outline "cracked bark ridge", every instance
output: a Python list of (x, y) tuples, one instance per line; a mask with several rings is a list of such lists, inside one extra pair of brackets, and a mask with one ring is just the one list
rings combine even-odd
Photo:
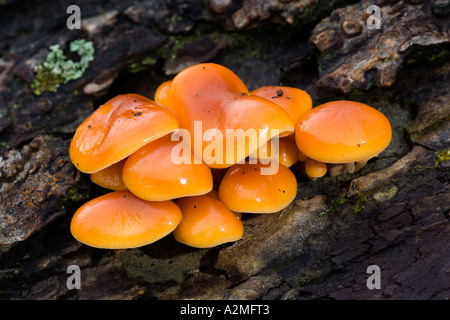
[(5, 153), (0, 159), (0, 219), (1, 223), (0, 236), (0, 254), (17, 242), (26, 240), (30, 235), (43, 228), (57, 218), (64, 214), (65, 210), (61, 206), (69, 188), (79, 181), (79, 174), (71, 163), (67, 153), (68, 144), (60, 139), (39, 137), (34, 139), (20, 150), (13, 149)]
[(204, 19), (208, 19), (208, 14), (206, 11), (206, 6), (202, 0), (195, 0), (187, 2), (180, 0), (172, 0), (166, 1), (158, 0), (154, 1), (145, 1), (134, 4), (124, 10), (124, 14), (130, 18), (133, 22), (144, 25), (151, 28), (160, 30), (166, 34), (186, 34), (193, 30), (196, 26), (198, 20)]
[(68, 288), (66, 284), (68, 276), (65, 272), (65, 270), (61, 270), (62, 272), (42, 281), (38, 281), (25, 291), (22, 298), (25, 300), (33, 300), (37, 299), (54, 300), (63, 296), (70, 296), (79, 300), (89, 300), (98, 299), (99, 296), (104, 297), (100, 300), (130, 300), (138, 298), (145, 292), (144, 287), (135, 281), (127, 279), (123, 271), (121, 261), (112, 259), (103, 263), (99, 266), (82, 269), (83, 279), (82, 285), (84, 290), (74, 290), (77, 292), (72, 292)]
[(216, 14), (223, 18), (226, 30), (246, 30), (256, 28), (263, 24), (268, 22), (280, 25), (291, 25), (297, 22), (301, 24), (305, 24), (314, 20), (324, 14), (334, 6), (339, 3), (352, 1), (344, 1), (334, 0), (330, 1), (310, 0), (245, 0), (241, 1), (221, 0), (208, 0), (207, 3), (209, 8)]
[[(388, 87), (392, 85), (401, 66), (412, 55), (425, 49), (436, 48), (450, 44), (450, 17), (446, 6), (438, 1), (425, 2), (419, 1), (397, 1), (399, 2), (362, 0), (358, 3), (337, 9), (319, 23), (312, 31), (310, 38), (311, 51), (317, 56), (320, 72), (319, 86), (328, 90), (344, 93), (349, 93), (352, 89), (364, 90), (376, 85), (383, 87)], [(376, 28), (371, 11), (367, 12), (369, 5), (379, 5), (381, 10), (380, 29)]]
[(417, 115), (414, 120), (407, 124), (405, 128), (412, 142), (436, 151), (439, 151), (450, 148), (450, 92), (447, 87), (450, 82), (450, 62), (447, 62), (439, 68), (431, 69), (433, 72), (428, 71), (423, 68), (413, 68), (408, 74), (408, 81), (403, 81), (398, 84), (398, 95), (406, 99), (413, 99), (414, 103), (417, 107)]

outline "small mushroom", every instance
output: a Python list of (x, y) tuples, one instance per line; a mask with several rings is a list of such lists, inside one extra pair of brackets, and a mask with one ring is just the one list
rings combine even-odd
[(140, 95), (134, 94), (124, 94), (113, 98), (93, 112), (77, 129), (71, 142), (69, 152), (71, 160), (77, 169), (85, 173), (93, 173), (101, 170), (124, 159), (149, 142), (165, 135), (179, 128), (176, 118), (162, 106)]
[[(180, 151), (189, 153), (186, 155), (179, 155), (176, 148), (180, 143), (176, 141), (171, 141), (171, 135), (167, 135), (149, 143), (128, 157), (123, 167), (122, 176), (124, 183), (130, 191), (140, 198), (151, 201), (160, 201), (173, 199), (181, 197), (200, 195), (207, 193), (213, 189), (213, 177), (210, 168), (195, 157), (191, 150), (186, 148)], [(185, 160), (185, 163), (180, 161)]]
[(309, 179), (312, 180), (322, 177), (327, 173), (327, 164), (325, 163), (308, 158), (305, 162), (305, 172)]
[[(249, 93), (251, 95), (259, 96), (275, 103), (285, 110), (295, 125), (298, 123), (300, 118), (312, 109), (312, 100), (309, 94), (305, 91), (297, 88), (284, 86), (265, 86), (257, 89)], [(280, 137), (284, 136), (289, 134), (289, 132), (285, 132), (280, 135)]]
[(219, 198), (229, 209), (235, 212), (250, 213), (271, 213), (279, 211), (288, 206), (294, 199), (297, 193), (297, 181), (295, 176), (290, 169), (280, 164), (277, 171), (271, 174), (263, 174), (262, 169), (270, 166), (259, 163), (254, 164), (248, 163), (244, 164), (236, 164), (229, 168), (227, 172), (223, 178), (219, 187)]
[[(177, 118), (181, 128), (185, 129), (190, 133), (192, 150), (208, 165), (213, 168), (225, 168), (243, 160), (273, 137), (294, 132), (294, 125), (288, 114), (276, 104), (263, 98), (253, 95), (249, 95), (248, 89), (235, 73), (223, 66), (212, 63), (203, 63), (187, 68), (176, 75), (171, 82), (168, 94), (167, 107)], [(249, 138), (254, 133), (254, 137)], [(197, 144), (201, 148), (196, 148)]]
[(240, 213), (235, 213), (228, 209), (219, 199), (216, 191), (212, 191), (205, 195), (181, 198), (176, 200), (177, 205), (180, 207), (183, 218), (181, 222), (173, 232), (174, 238), (179, 242), (197, 248), (207, 248), (217, 246), (225, 243), (237, 241), (242, 238), (244, 229)]
[[(287, 167), (290, 167), (295, 164), (298, 160), (298, 149), (296, 145), (295, 140), (290, 138), (291, 137), (273, 138), (248, 157), (251, 159), (257, 159), (265, 161), (277, 161), (281, 164)], [(277, 149), (277, 144), (278, 146), (278, 152)]]
[(123, 166), (126, 160), (124, 159), (106, 168), (91, 174), (90, 178), (92, 182), (104, 188), (117, 191), (122, 190), (128, 190), (124, 183), (122, 177), (122, 172)]
[(355, 162), (359, 163), (356, 167), (359, 169), (371, 158), (383, 151), (390, 143), (392, 136), (392, 130), (389, 120), (379, 111), (362, 103), (344, 100), (325, 103), (313, 109), (301, 118), (296, 128), (295, 135), (296, 144), (300, 151), (307, 157), (320, 162), (331, 164), (327, 170), (333, 175), (343, 172), (354, 172)]
[(171, 80), (167, 80), (158, 86), (157, 90), (155, 92), (154, 97), (154, 101), (162, 105), (163, 106), (167, 107), (167, 98), (169, 87), (170, 89)]
[(178, 225), (182, 218), (180, 208), (172, 201), (151, 202), (140, 199), (128, 191), (114, 191), (91, 200), (83, 205), (75, 212), (70, 225), (71, 232), (75, 239), (86, 245), (97, 248), (110, 249), (125, 249), (143, 246), (154, 242), (164, 237), (173, 231)]

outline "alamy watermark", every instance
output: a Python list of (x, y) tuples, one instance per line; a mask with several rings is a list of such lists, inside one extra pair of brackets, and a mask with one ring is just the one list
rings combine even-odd
[(67, 268), (66, 273), (71, 274), (67, 279), (66, 284), (66, 285), (69, 290), (76, 289), (81, 289), (81, 271), (79, 266), (75, 265), (71, 265)]
[(70, 5), (69, 7), (68, 5), (66, 12), (67, 14), (71, 14), (66, 21), (66, 25), (69, 30), (77, 29), (81, 29), (81, 11), (79, 6), (75, 5)]
[[(181, 128), (172, 133), (171, 140), (180, 142), (172, 149), (171, 155), (171, 159), (174, 164), (191, 164), (192, 160), (190, 155), (192, 150), (196, 156), (193, 160), (194, 164), (199, 164), (204, 163), (211, 166), (216, 165), (223, 165), (230, 166), (236, 163), (242, 164), (247, 162), (253, 164), (260, 163), (264, 165), (269, 165), (261, 168), (260, 175), (272, 175), (277, 173), (279, 168), (279, 164), (275, 157), (279, 152), (279, 129), (248, 129), (244, 131), (243, 129), (225, 129), (225, 132), (214, 128), (208, 129), (203, 132), (202, 125), (202, 121), (194, 121), (193, 138), (189, 130)], [(271, 148), (262, 148), (261, 152), (270, 149), (270, 155), (265, 154), (260, 156), (259, 158), (251, 157), (247, 160), (247, 151), (255, 152), (266, 142), (271, 144)], [(205, 146), (202, 143), (207, 142)]]
[(371, 14), (366, 21), (367, 28), (371, 30), (376, 29), (381, 29), (381, 10), (379, 6), (375, 5), (371, 5), (366, 9), (366, 13)]
[(366, 284), (367, 288), (371, 290), (376, 289), (381, 289), (381, 271), (379, 266), (375, 265), (369, 265), (366, 271), (368, 274), (372, 274), (367, 278)]

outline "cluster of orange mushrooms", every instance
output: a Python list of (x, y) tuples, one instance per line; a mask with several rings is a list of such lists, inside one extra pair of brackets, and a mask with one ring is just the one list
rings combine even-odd
[[(77, 129), (70, 146), (70, 159), (79, 171), (90, 175), (92, 182), (112, 191), (86, 203), (77, 210), (71, 221), (71, 233), (77, 240), (92, 247), (110, 249), (123, 249), (139, 247), (152, 243), (172, 233), (177, 241), (193, 247), (206, 248), (242, 239), (244, 230), (241, 213), (263, 214), (277, 212), (288, 206), (297, 196), (297, 179), (290, 167), (299, 161), (304, 163), (304, 171), (309, 179), (355, 171), (387, 147), (391, 139), (391, 127), (389, 121), (381, 112), (364, 104), (350, 101), (333, 101), (314, 108), (310, 97), (304, 90), (282, 86), (266, 86), (250, 92), (238, 76), (224, 66), (212, 63), (203, 63), (184, 69), (171, 80), (161, 84), (152, 100), (137, 94), (125, 94), (114, 97), (94, 111)], [(257, 143), (251, 143), (246, 135), (227, 134), (230, 129), (257, 130)], [(271, 174), (261, 174), (270, 164), (267, 159), (278, 164), (277, 170)], [(209, 128), (221, 134), (207, 135)], [(174, 161), (174, 154), (180, 158), (188, 161)], [(278, 153), (273, 146), (272, 141), (277, 141)], [(192, 135), (181, 136), (182, 129)], [(245, 145), (244, 151), (237, 147), (240, 143)]]

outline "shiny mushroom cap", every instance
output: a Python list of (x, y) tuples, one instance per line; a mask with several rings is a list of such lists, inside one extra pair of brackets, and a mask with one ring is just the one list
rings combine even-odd
[[(149, 143), (128, 157), (124, 165), (122, 173), (122, 179), (129, 190), (142, 199), (154, 201), (160, 201), (173, 199), (181, 197), (191, 196), (204, 194), (210, 191), (213, 187), (213, 177), (210, 168), (199, 160), (195, 156), (190, 149), (186, 148), (178, 150), (178, 147), (184, 147), (181, 142), (171, 140), (170, 134)], [(187, 157), (183, 154), (180, 155), (181, 151), (187, 153)], [(181, 162), (185, 160), (186, 163)]]
[(151, 202), (140, 199), (128, 191), (114, 191), (89, 201), (79, 208), (74, 215), (71, 222), (70, 229), (73, 236), (82, 243), (92, 247), (108, 249), (125, 249), (143, 246), (154, 242), (162, 238), (172, 232), (178, 225), (182, 218), (181, 212), (178, 206), (172, 201)]
[(327, 164), (322, 162), (317, 161), (310, 158), (307, 158), (305, 162), (305, 172), (309, 179), (313, 180), (324, 176), (327, 172)]
[(273, 138), (248, 157), (251, 159), (256, 159), (268, 161), (277, 161), (284, 166), (289, 167), (298, 162), (298, 149), (294, 139), (289, 137)]
[(124, 94), (113, 98), (93, 112), (77, 129), (71, 143), (69, 151), (71, 160), (78, 169), (85, 173), (94, 173), (122, 160), (149, 142), (170, 133), (179, 127), (176, 118), (162, 106), (140, 95), (134, 94)]
[[(187, 129), (190, 133), (194, 152), (199, 156), (212, 168), (223, 168), (228, 167), (242, 160), (273, 137), (286, 132), (294, 133), (294, 124), (285, 111), (274, 103), (258, 96), (250, 96), (247, 88), (237, 75), (227, 68), (217, 64), (209, 63), (203, 63), (187, 68), (175, 76), (171, 83), (168, 94), (167, 107), (177, 118), (181, 128)], [(195, 128), (196, 123), (201, 125), (200, 136), (196, 135)], [(196, 144), (201, 146), (201, 156), (195, 146)], [(205, 138), (204, 137), (207, 130), (212, 136)], [(254, 138), (248, 138), (251, 133), (256, 133)], [(226, 148), (227, 140), (232, 147)], [(238, 151), (243, 146), (242, 152)], [(248, 129), (254, 130), (249, 133)]]
[(182, 221), (174, 231), (173, 234), (177, 241), (196, 248), (207, 248), (217, 246), (225, 243), (237, 241), (242, 238), (244, 229), (241, 219), (241, 214), (230, 211), (218, 198), (214, 190), (210, 193), (199, 196), (181, 198), (176, 200), (177, 205), (180, 207), (183, 217)]
[(301, 118), (296, 128), (295, 135), (296, 144), (304, 155), (315, 160), (327, 163), (345, 163), (370, 159), (385, 149), (389, 144), (391, 140), (392, 134), (391, 126), (388, 119), (379, 111), (367, 105), (361, 103), (350, 101), (335, 101), (323, 104), (315, 108)]
[(288, 206), (294, 199), (297, 193), (297, 181), (295, 176), (290, 169), (280, 164), (277, 171), (270, 174), (262, 174), (263, 168), (268, 168), (271, 164), (265, 165), (258, 163), (254, 164), (248, 163), (243, 164), (237, 164), (230, 167), (223, 178), (219, 187), (219, 198), (229, 209), (235, 212), (250, 213), (271, 213), (279, 211)]
[(167, 80), (159, 85), (155, 92), (154, 97), (154, 101), (166, 107), (167, 105), (167, 99), (169, 88), (170, 88), (171, 80)]
[[(284, 86), (265, 86), (257, 89), (249, 93), (251, 95), (259, 96), (275, 103), (284, 109), (288, 114), (295, 125), (299, 122), (300, 118), (312, 109), (312, 100), (309, 94), (305, 91), (297, 88)], [(284, 136), (289, 133), (284, 133), (279, 136)]]
[(126, 158), (106, 168), (91, 174), (90, 178), (92, 182), (104, 188), (117, 191), (122, 190), (127, 190), (127, 188), (123, 182), (122, 176), (122, 172), (123, 166), (126, 160)]

